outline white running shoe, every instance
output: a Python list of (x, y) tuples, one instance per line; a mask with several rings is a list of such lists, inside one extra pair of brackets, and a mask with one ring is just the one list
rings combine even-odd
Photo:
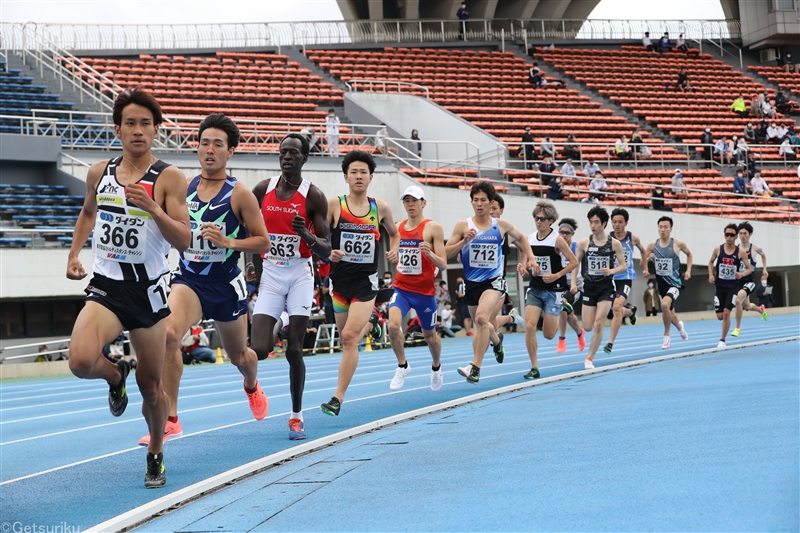
[(681, 320), (679, 323), (679, 331), (681, 339), (685, 341), (689, 339), (689, 336), (684, 327), (684, 324)]
[(441, 389), (444, 381), (443, 377), (443, 373), (440, 366), (440, 370), (436, 371), (432, 370), (431, 373), (431, 391), (437, 391)]
[(726, 348), (726, 342), (722, 340), (721, 339), (718, 343), (717, 348)]
[(396, 390), (402, 388), (404, 384), (404, 378), (409, 374), (411, 369), (409, 364), (407, 362), (407, 367), (403, 368), (398, 366), (394, 376), (390, 383), (390, 390)]
[(518, 328), (524, 328), (525, 324), (523, 319), (516, 308), (512, 308), (509, 314)]
[(587, 358), (587, 359), (584, 360), (584, 368), (588, 370), (589, 369), (594, 369), (595, 367), (593, 364), (592, 360)]
[(664, 336), (663, 342), (662, 345), (662, 350), (669, 349), (670, 347), (670, 336)]

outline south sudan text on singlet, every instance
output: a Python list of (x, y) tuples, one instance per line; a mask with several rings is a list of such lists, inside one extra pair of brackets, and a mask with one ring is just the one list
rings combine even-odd
[(292, 221), (296, 213), (305, 219), (306, 228), (313, 234), (314, 230), (313, 225), (308, 218), (306, 207), (306, 199), (312, 183), (304, 179), (292, 197), (285, 201), (280, 200), (277, 196), (277, 186), (282, 176), (276, 176), (270, 179), (261, 207), (263, 217), (272, 242), (269, 252), (262, 254), (265, 267), (290, 267), (300, 263), (307, 263), (312, 254), (309, 246), (292, 228)]

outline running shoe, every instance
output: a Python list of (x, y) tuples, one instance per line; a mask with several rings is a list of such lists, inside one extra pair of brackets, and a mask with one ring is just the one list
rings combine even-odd
[(265, 418), (268, 412), (269, 406), (268, 399), (257, 381), (255, 393), (249, 393), (245, 390), (251, 412), (256, 420), (261, 420)]
[(503, 345), (503, 333), (497, 332), (499, 339), (498, 344), (493, 347), (493, 351), (497, 362), (499, 363), (503, 363), (505, 353)]
[(740, 328), (736, 327), (731, 334), (732, 337), (739, 337), (740, 333)]
[(145, 488), (160, 488), (165, 486), (166, 482), (165, 467), (164, 463), (163, 452), (153, 454), (148, 452), (147, 456), (146, 473), (144, 482)]
[(586, 333), (585, 329), (581, 329), (581, 334), (577, 339), (579, 351), (583, 351), (585, 349), (586, 345)]
[(128, 403), (128, 396), (126, 390), (126, 380), (130, 372), (130, 365), (125, 359), (121, 359), (116, 363), (121, 375), (121, 381), (116, 385), (109, 387), (108, 403), (112, 415), (119, 418), (124, 412)]
[(670, 347), (670, 345), (671, 341), (669, 336), (664, 336), (663, 342), (662, 345), (662, 350), (671, 348)]
[(595, 367), (592, 360), (587, 358), (587, 359), (584, 360), (584, 368), (588, 370), (589, 369), (594, 369)]
[(466, 333), (466, 336), (470, 337), (474, 336), (474, 333), (470, 331)]
[(431, 384), (430, 386), (432, 391), (437, 391), (441, 389), (443, 385), (444, 381), (443, 377), (443, 373), (440, 366), (440, 370), (436, 371), (432, 370), (431, 373)]
[(480, 368), (477, 367), (471, 364), (470, 364), (465, 367), (458, 368), (458, 372), (461, 376), (465, 377), (467, 382), (473, 384), (477, 384), (479, 380), (480, 376)]
[(304, 422), (297, 418), (290, 418), (288, 423), (289, 429), (289, 440), (302, 440), (307, 438), (304, 428)]
[(685, 341), (689, 339), (689, 336), (684, 327), (684, 324), (681, 320), (679, 323), (679, 331), (681, 339)]
[(635, 325), (637, 321), (637, 317), (636, 312), (637, 312), (637, 308), (636, 306), (632, 306), (631, 311), (632, 309), (632, 314), (630, 318), (629, 318), (631, 325)]
[(760, 305), (759, 308), (758, 307), (760, 313), (763, 320), (766, 321), (768, 317), (765, 306), (764, 305)]
[(524, 328), (525, 324), (523, 319), (516, 308), (512, 308), (510, 312), (509, 311), (509, 316), (511, 316), (515, 325), (519, 328)]
[(609, 342), (610, 343), (607, 343), (603, 350), (606, 354), (611, 354), (613, 347), (613, 343)]
[[(176, 422), (172, 422), (167, 420), (165, 427), (164, 433), (163, 442), (167, 442), (171, 438), (176, 437), (182, 435), (182, 427), (179, 420), (176, 420)], [(149, 433), (138, 441), (138, 445), (143, 446), (149, 446), (150, 440), (150, 435)]]
[(566, 338), (559, 338), (558, 341), (557, 346), (556, 353), (562, 353), (566, 352), (567, 348), (566, 342)]
[(573, 311), (573, 306), (569, 303), (565, 301), (562, 301), (562, 305), (563, 309), (567, 314), (571, 314)]
[(334, 395), (328, 403), (321, 404), (321, 411), (326, 414), (330, 416), (338, 416), (341, 407), (341, 403)]
[(409, 364), (407, 362), (407, 367), (403, 368), (398, 366), (394, 376), (390, 383), (390, 390), (396, 390), (402, 388), (404, 384), (405, 377), (409, 374), (411, 369)]
[(720, 340), (718, 343), (717, 348), (726, 348), (726, 343), (724, 340)]
[(530, 380), (535, 379), (540, 377), (540, 373), (538, 369), (539, 368), (534, 367), (527, 373), (523, 376), (525, 380)]

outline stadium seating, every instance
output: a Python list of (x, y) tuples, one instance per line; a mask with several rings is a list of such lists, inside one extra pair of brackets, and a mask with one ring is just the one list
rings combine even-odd
[(748, 69), (776, 84), (782, 89), (790, 91), (796, 94), (800, 94), (800, 72), (790, 73), (785, 72), (783, 68), (776, 66), (769, 66), (758, 65), (754, 66), (749, 66)]
[[(22, 70), (8, 69), (6, 62), (0, 60), (0, 115), (25, 116), (32, 116), (32, 110), (49, 110), (48, 116), (55, 117), (67, 117), (67, 112), (72, 110), (74, 103), (60, 101), (60, 95), (46, 93), (47, 87), (43, 85), (33, 85), (34, 77), (22, 77)], [(11, 118), (0, 118), (0, 133), (21, 133), (20, 120)]]
[(83, 203), (83, 196), (66, 195), (66, 185), (0, 184), (0, 218), (6, 224), (33, 229), (38, 225), (46, 228), (65, 227), (69, 230), (73, 228)]

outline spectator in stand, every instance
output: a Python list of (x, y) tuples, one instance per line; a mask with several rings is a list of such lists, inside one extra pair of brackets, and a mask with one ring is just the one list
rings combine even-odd
[(759, 123), (758, 129), (756, 131), (756, 140), (757, 144), (767, 144), (768, 135), (767, 131), (770, 124), (766, 119), (762, 119)]
[(756, 172), (750, 183), (751, 191), (753, 195), (762, 196), (772, 196), (771, 191), (759, 172)]
[(598, 204), (600, 200), (604, 200), (606, 196), (603, 191), (608, 191), (608, 186), (606, 180), (600, 173), (596, 173), (595, 177), (590, 183), (588, 197), (581, 201), (585, 203), (587, 202), (591, 203)]
[(720, 164), (722, 165), (726, 164), (731, 165), (732, 163), (732, 153), (730, 145), (728, 140), (726, 136), (723, 136), (723, 138), (717, 141), (714, 147), (714, 155), (719, 155), (720, 159)]
[(381, 155), (385, 157), (390, 154), (396, 156), (396, 148), (387, 146), (388, 132), (388, 128), (386, 124), (382, 123), (380, 128), (377, 130), (375, 140), (375, 148), (379, 151)]
[(313, 125), (309, 127), (304, 127), (299, 133), (305, 137), (309, 144), (309, 153), (322, 153), (321, 140), (316, 136)]
[(669, 33), (665, 32), (661, 38), (659, 43), (658, 50), (660, 52), (670, 52), (672, 49), (670, 43)]
[(548, 188), (546, 195), (546, 198), (550, 200), (560, 200), (564, 198), (564, 196), (561, 185), (562, 181), (562, 176), (556, 175), (552, 177), (549, 183)]
[(644, 307), (646, 312), (646, 316), (657, 316), (660, 309), (660, 298), (653, 279), (649, 279), (647, 282), (647, 288), (644, 292), (643, 297)]
[(445, 280), (440, 280), (436, 286), (435, 299), (437, 303), (437, 313), (440, 314), (444, 308), (445, 302), (449, 302), (449, 295)]
[(736, 113), (741, 117), (744, 117), (748, 115), (746, 103), (741, 93), (733, 102), (730, 107)]
[(768, 99), (764, 99), (761, 103), (762, 114), (766, 117), (773, 118), (776, 114), (776, 110), (772, 106)]
[(214, 363), (216, 358), (213, 352), (208, 346), (209, 340), (202, 327), (200, 321), (188, 330), (181, 341), (183, 360), (183, 364), (194, 364), (194, 362), (203, 362)]
[(562, 150), (562, 156), (569, 159), (575, 159), (579, 160), (581, 156), (580, 150), (579, 146), (575, 140), (574, 133), (569, 133), (566, 141), (564, 146)]
[(755, 155), (751, 152), (749, 152), (747, 158), (747, 162), (746, 166), (745, 171), (749, 178), (753, 178), (758, 171), (756, 163)]
[(660, 185), (656, 185), (652, 193), (650, 210), (654, 210), (667, 211), (672, 211), (672, 209), (665, 206), (664, 193)]
[(677, 81), (675, 85), (676, 90), (679, 90), (686, 93), (689, 88), (689, 78), (686, 72), (685, 68), (681, 67), (679, 71)]
[(544, 75), (538, 65), (538, 62), (534, 62), (532, 67), (529, 70), (529, 82), (535, 86), (533, 87), (538, 87), (542, 85), (544, 79)]
[(706, 169), (711, 169), (713, 165), (713, 159), (712, 148), (714, 144), (713, 138), (710, 127), (706, 127), (703, 134), (701, 135), (700, 142), (703, 146), (703, 151)]
[(792, 57), (791, 52), (785, 52), (783, 60), (783, 67), (786, 72), (790, 73), (795, 71), (795, 66)]
[(677, 198), (684, 200), (688, 198), (688, 193), (684, 184), (682, 172), (680, 168), (676, 168), (674, 174), (671, 179), (672, 192), (676, 195)]
[(734, 146), (734, 154), (737, 162), (737, 166), (742, 167), (746, 166), (747, 159), (747, 155), (749, 148), (744, 138), (738, 138)]
[(763, 116), (762, 105), (761, 107), (762, 101), (758, 95), (754, 95), (750, 103), (750, 116), (757, 118), (762, 118)]
[(549, 157), (555, 159), (557, 154), (554, 143), (551, 140), (549, 136), (546, 136), (540, 144), (540, 152), (542, 157)]
[(466, 22), (469, 18), (469, 13), (467, 9), (466, 2), (462, 2), (460, 7), (457, 12), (457, 17), (459, 20), (458, 28), (459, 26), (459, 40), (466, 40), (465, 32), (466, 26)]
[(733, 189), (732, 193), (739, 194), (747, 194), (748, 190), (748, 186), (747, 181), (742, 170), (739, 170), (734, 178)]
[(417, 153), (418, 157), (422, 158), (422, 145), (421, 141), (419, 137), (419, 134), (417, 129), (413, 129), (411, 135), (411, 140), (416, 141), (416, 145)]
[(642, 40), (642, 44), (645, 48), (646, 50), (651, 51), (655, 51), (655, 48), (651, 42), (649, 34), (649, 32), (645, 32), (644, 36)]
[(525, 126), (525, 132), (522, 136), (522, 142), (525, 143), (523, 153), (526, 166), (530, 169), (532, 165), (536, 158), (536, 154), (534, 142), (534, 138), (531, 132), (531, 126)]
[(633, 160), (633, 154), (628, 144), (627, 136), (622, 135), (622, 137), (616, 141), (614, 146), (615, 154), (618, 159), (625, 160)]
[(788, 99), (782, 90), (778, 90), (776, 94), (775, 103), (775, 108), (780, 112), (786, 115), (790, 114), (793, 110), (793, 106)]
[(753, 127), (752, 123), (748, 123), (743, 132), (743, 139), (748, 143), (756, 143), (756, 133)]
[(557, 166), (552, 162), (550, 156), (546, 155), (545, 154), (543, 162), (539, 166), (540, 178), (540, 183), (544, 185), (549, 185), (551, 178), (552, 173), (556, 170)]
[(800, 179), (800, 165), (798, 165), (797, 172), (798, 179)]
[(334, 108), (330, 108), (325, 120), (326, 124), (326, 129), (327, 151), (331, 156), (338, 157), (339, 153), (338, 147), (339, 141), (339, 131), (340, 119), (336, 116)]
[(755, 295), (757, 299), (760, 306), (764, 306), (766, 308), (772, 308), (774, 304), (772, 293), (772, 286), (768, 284), (767, 279), (761, 279), (760, 285), (756, 287)]
[(776, 126), (774, 122), (771, 122), (768, 127), (766, 132), (767, 134), (767, 142), (769, 143), (778, 144), (782, 143), (784, 138), (786, 134), (786, 130), (780, 126)]
[(643, 143), (643, 139), (640, 133), (637, 128), (632, 134), (630, 143), (633, 147), (633, 151), (635, 154), (635, 159), (640, 160), (644, 160), (649, 159), (652, 155), (652, 151)]
[(571, 157), (570, 159), (569, 157), (562, 167), (561, 170), (562, 181), (564, 185), (568, 185), (576, 182), (576, 171), (573, 165)]
[(451, 309), (451, 304), (448, 300), (444, 305), (444, 308), (441, 314), (440, 334), (451, 338), (455, 336), (455, 332), (462, 330), (461, 326), (455, 325), (453, 323), (453, 318), (456, 312)]
[(674, 48), (679, 49), (685, 53), (688, 53), (688, 47), (685, 42), (685, 40), (683, 34), (680, 34), (676, 42), (676, 47)]
[(797, 159), (797, 157), (791, 145), (788, 137), (784, 137), (783, 141), (779, 148), (779, 156), (783, 157), (786, 160), (793, 161)]
[(588, 161), (584, 166), (583, 173), (586, 178), (593, 178), (596, 174), (600, 173), (600, 167), (595, 163), (595, 159), (591, 156)]

